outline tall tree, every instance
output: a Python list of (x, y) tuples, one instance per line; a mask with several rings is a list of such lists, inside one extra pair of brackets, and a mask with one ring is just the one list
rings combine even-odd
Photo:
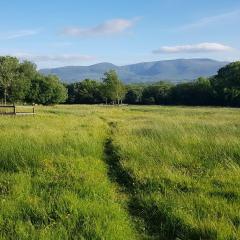
[(229, 64), (218, 71), (218, 73), (215, 77), (211, 78), (211, 83), (216, 93), (218, 101), (218, 103), (226, 105), (236, 106), (240, 106), (240, 61), (238, 61)]
[(42, 74), (37, 74), (35, 78), (31, 81), (31, 84), (29, 93), (27, 97), (28, 102), (44, 104), (45, 105), (51, 104), (60, 103), (65, 101), (67, 97), (67, 90), (65, 86), (60, 82), (57, 76), (50, 75), (46, 76), (40, 75)]
[(25, 100), (25, 98), (27, 94), (29, 91), (31, 84), (31, 82), (36, 76), (38, 74), (36, 65), (28, 61), (21, 62), (18, 70), (19, 71), (18, 78), (15, 79), (10, 90), (10, 99), (13, 101), (19, 101)]
[(115, 70), (111, 70), (105, 73), (104, 72), (103, 85), (103, 94), (107, 102), (108, 99), (113, 102), (117, 101), (118, 105), (121, 102), (125, 94), (125, 88), (123, 84), (119, 78)]
[(173, 86), (172, 84), (165, 82), (160, 82), (149, 86), (145, 87), (142, 94), (142, 99), (143, 103), (148, 104), (169, 104), (170, 102), (171, 94), (171, 90)]
[(9, 92), (12, 87), (13, 89), (15, 85), (16, 87), (16, 81), (21, 78), (19, 70), (20, 66), (19, 60), (17, 58), (9, 56), (1, 56), (0, 59), (0, 85), (3, 91), (5, 105), (6, 105)]
[(67, 86), (68, 90), (68, 102), (71, 103), (83, 103), (90, 104), (99, 103), (103, 101), (101, 93), (101, 83), (97, 81), (88, 79), (86, 79), (81, 82), (73, 83)]
[(132, 87), (128, 87), (128, 89), (126, 93), (124, 102), (125, 102), (129, 104), (139, 104), (141, 102), (142, 94), (142, 88)]

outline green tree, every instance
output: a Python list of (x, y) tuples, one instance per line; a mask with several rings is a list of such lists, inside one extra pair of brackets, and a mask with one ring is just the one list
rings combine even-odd
[(17, 86), (16, 81), (22, 79), (20, 75), (19, 69), (20, 65), (19, 61), (17, 58), (8, 56), (4, 56), (0, 57), (0, 86), (3, 92), (5, 106), (7, 102), (7, 98), (9, 97), (10, 89), (12, 92), (15, 87), (15, 90)]
[(68, 102), (73, 103), (88, 103), (90, 104), (99, 103), (103, 101), (101, 93), (101, 83), (97, 81), (88, 79), (85, 79), (84, 81), (76, 83), (70, 84), (68, 87)]
[(200, 77), (192, 83), (192, 93), (193, 97), (192, 101), (193, 105), (212, 105), (214, 102), (214, 93), (209, 78)]
[(119, 78), (115, 70), (111, 70), (105, 73), (104, 72), (103, 85), (103, 90), (102, 88), (103, 95), (107, 104), (107, 100), (113, 101), (113, 102), (117, 101), (118, 105), (121, 102), (125, 94), (125, 88), (123, 84)]
[(130, 89), (128, 89), (125, 96), (125, 100), (123, 100), (127, 103), (132, 104), (137, 104), (141, 102), (142, 94), (142, 89), (140, 88), (131, 88), (130, 86)]
[(176, 85), (173, 87), (171, 92), (172, 100), (173, 104), (182, 105), (195, 105), (194, 100), (195, 96), (194, 87), (194, 83), (192, 82), (188, 82), (184, 83), (180, 83)]
[(19, 76), (14, 81), (10, 91), (11, 91), (10, 95), (13, 102), (14, 101), (24, 100), (30, 88), (31, 84), (31, 82), (36, 76), (38, 74), (36, 65), (28, 61), (25, 61), (21, 63), (19, 67)]
[(173, 85), (169, 83), (163, 82), (159, 82), (159, 83), (148, 86), (144, 89), (142, 95), (142, 99), (143, 103), (148, 104), (169, 104), (171, 99), (171, 89)]
[(44, 76), (40, 74), (37, 74), (35, 78), (31, 81), (31, 84), (28, 96), (27, 97), (28, 102), (43, 104), (45, 105), (52, 104), (60, 103), (65, 101), (67, 97), (67, 90), (65, 86), (60, 82), (58, 77), (53, 75)]
[(68, 103), (72, 104), (77, 103), (77, 93), (78, 89), (77, 87), (78, 83), (70, 83), (72, 84), (67, 84), (66, 89), (67, 87), (68, 94), (67, 103)]
[(217, 75), (212, 78), (211, 79), (211, 83), (216, 94), (218, 103), (226, 105), (239, 106), (240, 106), (240, 61), (238, 61), (229, 64), (219, 70)]

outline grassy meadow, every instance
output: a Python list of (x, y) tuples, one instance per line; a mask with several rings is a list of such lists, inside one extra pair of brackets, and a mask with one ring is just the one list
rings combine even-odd
[(175, 107), (145, 106), (121, 106), (60, 105), (49, 107), (37, 107), (37, 116), (0, 116), (0, 239), (180, 239), (209, 239), (236, 240), (240, 238), (240, 110), (231, 108)]

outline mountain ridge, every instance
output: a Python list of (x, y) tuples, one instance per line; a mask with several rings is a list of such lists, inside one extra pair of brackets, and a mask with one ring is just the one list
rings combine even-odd
[(164, 80), (168, 81), (173, 82), (189, 81), (201, 76), (208, 77), (217, 73), (218, 69), (228, 64), (228, 62), (220, 61), (215, 60), (206, 58), (196, 58), (192, 59), (182, 59), (166, 60), (147, 62), (143, 62), (119, 66), (111, 63), (106, 62), (98, 63), (87, 66), (67, 66), (54, 68), (50, 68), (40, 69), (39, 71), (44, 74), (53, 74), (58, 76), (64, 82), (68, 83), (75, 82), (83, 80), (87, 78), (99, 80), (102, 79), (104, 72), (112, 69), (116, 70), (120, 77), (122, 81), (126, 83), (147, 82), (155, 82)]

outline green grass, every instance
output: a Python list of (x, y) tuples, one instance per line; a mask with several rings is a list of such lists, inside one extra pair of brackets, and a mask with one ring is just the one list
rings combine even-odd
[(0, 239), (217, 239), (236, 240), (240, 238), (240, 110), (227, 108), (156, 107), (136, 106), (110, 107), (100, 106), (75, 105), (71, 106), (38, 107), (36, 116), (26, 116), (16, 117), (0, 116)]
[(104, 144), (107, 132), (107, 127), (106, 123), (91, 113), (89, 109), (56, 107), (43, 109), (36, 117), (4, 117), (0, 118), (1, 135), (0, 140), (0, 174), (0, 235), (2, 239), (135, 239), (134, 231), (128, 215), (116, 192), (116, 187), (108, 179), (106, 165), (103, 160), (104, 156)]
[(138, 118), (129, 113), (114, 132), (113, 141), (122, 170), (130, 174), (133, 187), (130, 205), (133, 213), (145, 221), (146, 227), (143, 232), (150, 235), (154, 238), (169, 239), (240, 239), (240, 233), (240, 122), (240, 111), (236, 109), (189, 108), (147, 108), (149, 109), (137, 108), (129, 109), (134, 113), (138, 113)]

